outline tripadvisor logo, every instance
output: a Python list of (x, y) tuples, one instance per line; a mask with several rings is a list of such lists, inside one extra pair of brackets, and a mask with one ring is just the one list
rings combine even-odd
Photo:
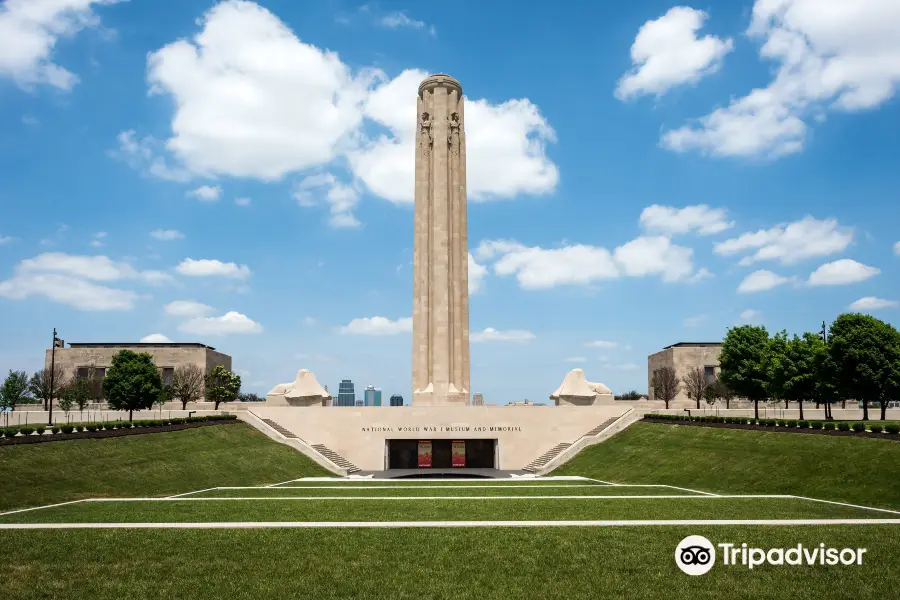
[(766, 549), (749, 546), (745, 543), (720, 543), (714, 546), (712, 542), (703, 536), (692, 535), (683, 539), (675, 549), (675, 563), (684, 573), (694, 576), (706, 574), (716, 563), (718, 547), (722, 565), (745, 567), (751, 570), (762, 565), (787, 565), (792, 566), (807, 565), (812, 566), (861, 565), (867, 548), (839, 548), (828, 547), (823, 543), (810, 547), (801, 544), (788, 548), (776, 548)]

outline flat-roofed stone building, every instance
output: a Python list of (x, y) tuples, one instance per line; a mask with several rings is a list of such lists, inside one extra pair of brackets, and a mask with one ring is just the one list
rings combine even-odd
[[(719, 362), (719, 357), (722, 347), (722, 342), (680, 342), (666, 347), (662, 350), (648, 356), (648, 388), (650, 401), (657, 400), (654, 393), (652, 381), (654, 371), (665, 367), (669, 367), (674, 369), (679, 382), (691, 369), (700, 368), (708, 380), (714, 380), (718, 375), (720, 369)], [(669, 406), (695, 406), (695, 402), (690, 400), (684, 390), (682, 385), (678, 394)]]
[[(77, 376), (87, 377), (92, 366), (96, 376), (103, 378), (111, 365), (113, 356), (122, 350), (128, 350), (151, 355), (165, 383), (170, 381), (176, 367), (185, 364), (195, 364), (206, 374), (220, 364), (231, 372), (232, 366), (232, 357), (217, 351), (212, 347), (199, 343), (70, 343), (66, 349), (64, 342), (57, 347), (55, 353), (55, 363), (68, 377)], [(51, 369), (51, 348), (45, 351), (45, 369)]]

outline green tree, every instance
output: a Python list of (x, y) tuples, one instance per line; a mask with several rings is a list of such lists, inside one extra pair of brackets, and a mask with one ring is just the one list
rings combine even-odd
[(10, 370), (0, 389), (0, 409), (5, 409), (14, 410), (16, 405), (29, 398), (28, 377), (26, 371), (16, 371)]
[(206, 375), (205, 382), (205, 400), (214, 402), (215, 409), (218, 409), (220, 403), (225, 402), (234, 401), (240, 393), (241, 381), (241, 377), (228, 371), (223, 365), (218, 365)]
[(129, 420), (133, 419), (134, 410), (150, 409), (159, 397), (162, 387), (161, 377), (150, 355), (145, 353), (139, 354), (129, 350), (122, 350), (113, 356), (112, 364), (103, 380), (102, 389), (110, 408), (114, 410), (129, 410)]
[(160, 390), (159, 396), (157, 398), (154, 403), (156, 404), (161, 412), (163, 405), (172, 400), (173, 400), (174, 396), (173, 386), (169, 385), (163, 384)]
[(719, 376), (707, 387), (705, 398), (708, 404), (713, 404), (720, 400), (724, 400), (726, 409), (730, 409), (730, 403), (734, 397), (734, 393), (723, 380)]
[(74, 407), (78, 407), (79, 411), (83, 411), (90, 401), (91, 389), (91, 385), (89, 380), (85, 378), (80, 378), (76, 376), (69, 380), (60, 391), (60, 400), (59, 405), (67, 413)]
[(59, 392), (65, 385), (65, 372), (61, 365), (56, 364), (53, 370), (54, 375), (52, 379), (52, 385), (53, 389), (51, 391), (51, 378), (49, 369), (42, 369), (34, 373), (29, 381), (28, 387), (30, 395), (34, 398), (43, 402), (45, 411), (49, 409), (49, 404), (52, 398), (56, 398)]
[(829, 351), (829, 345), (820, 339), (821, 343), (812, 344), (815, 375), (815, 400), (824, 406), (826, 420), (832, 420), (832, 405), (841, 400), (837, 379), (837, 370)]
[(818, 334), (807, 332), (801, 338), (795, 334), (786, 346), (786, 351), (782, 358), (783, 373), (784, 377), (782, 388), (785, 400), (794, 400), (798, 402), (800, 420), (804, 419), (804, 402), (817, 401), (822, 388), (819, 381), (820, 373), (817, 357), (827, 351), (824, 341)]
[(766, 354), (769, 346), (769, 334), (763, 326), (746, 326), (731, 327), (725, 336), (719, 358), (721, 371), (720, 376), (722, 380), (737, 396), (746, 398), (754, 402), (755, 418), (759, 419), (758, 402), (767, 398)]
[(855, 314), (842, 314), (837, 317), (830, 329), (829, 353), (836, 370), (837, 387), (842, 397), (858, 399), (863, 405), (863, 419), (867, 421), (869, 402), (881, 402), (883, 419), (887, 400), (898, 388), (897, 380), (900, 375), (900, 333), (893, 326), (869, 315)]
[(790, 374), (791, 364), (788, 356), (790, 343), (787, 332), (783, 330), (769, 338), (767, 350), (764, 356), (765, 371), (767, 376), (766, 387), (768, 398), (774, 401), (785, 400), (785, 409), (789, 409), (789, 399), (786, 388)]

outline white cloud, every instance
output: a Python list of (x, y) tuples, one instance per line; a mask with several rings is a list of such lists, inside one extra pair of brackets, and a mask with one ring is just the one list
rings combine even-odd
[(866, 280), (879, 274), (880, 269), (863, 264), (851, 259), (842, 259), (826, 263), (817, 268), (809, 277), (808, 284), (813, 286), (828, 285), (840, 285), (854, 283)]
[(234, 201), (235, 205), (243, 207), (249, 206), (251, 203), (251, 199), (248, 197), (238, 197), (234, 199)]
[(307, 176), (293, 185), (292, 197), (302, 206), (311, 207), (319, 204), (319, 198), (323, 198), (330, 205), (330, 213), (329, 224), (336, 228), (349, 228), (358, 227), (360, 223), (353, 214), (353, 210), (358, 201), (358, 192), (352, 186), (338, 180), (332, 173), (324, 172)]
[(546, 249), (539, 247), (528, 247), (511, 240), (483, 240), (475, 252), (475, 256), (483, 260), (497, 259), (493, 266), (494, 273), (501, 276), (514, 275), (523, 289), (543, 289), (566, 284), (589, 284), (596, 281), (624, 276), (640, 277), (650, 275), (659, 275), (666, 282), (699, 280), (713, 275), (707, 269), (695, 271), (692, 261), (693, 250), (673, 244), (669, 238), (662, 236), (643, 236), (634, 239), (611, 252), (605, 248), (585, 245), (567, 245), (560, 248)]
[(472, 332), (470, 335), (470, 342), (475, 343), (495, 341), (523, 342), (527, 342), (535, 339), (536, 337), (532, 332), (525, 330), (514, 330), (500, 331), (489, 327), (480, 332)]
[(169, 282), (173, 280), (171, 275), (160, 271), (152, 270), (141, 271), (136, 269), (128, 263), (114, 261), (107, 256), (99, 255), (94, 256), (78, 255), (71, 255), (59, 252), (47, 252), (30, 259), (22, 260), (16, 268), (17, 272), (24, 273), (35, 273), (40, 272), (53, 273), (98, 281), (115, 281), (125, 279), (138, 280), (153, 284)]
[(189, 191), (186, 195), (197, 199), (203, 202), (215, 202), (219, 200), (222, 194), (222, 188), (219, 186), (214, 186), (204, 185)]
[(895, 255), (896, 255), (900, 256), (900, 241), (899, 241), (894, 244), (893, 248)]
[(118, 148), (109, 152), (110, 156), (124, 162), (133, 168), (139, 170), (145, 175), (168, 181), (185, 182), (191, 179), (191, 173), (179, 166), (172, 166), (163, 153), (163, 143), (149, 135), (138, 139), (135, 130), (127, 130), (120, 133), (117, 137)]
[(745, 233), (737, 237), (715, 244), (714, 251), (719, 254), (727, 256), (748, 251), (755, 251), (741, 259), (739, 264), (743, 266), (766, 260), (776, 260), (785, 265), (795, 264), (809, 258), (831, 255), (842, 251), (848, 247), (853, 240), (854, 233), (852, 229), (840, 226), (836, 219), (817, 220), (810, 215), (798, 221), (777, 225), (771, 228)]
[(156, 229), (149, 234), (156, 239), (162, 241), (171, 241), (177, 239), (183, 239), (184, 235), (180, 232), (176, 230), (171, 230)]
[(747, 309), (742, 312), (739, 317), (740, 321), (745, 323), (752, 324), (758, 324), (762, 322), (763, 318), (763, 313), (760, 311), (752, 309)]
[(11, 243), (17, 239), (17, 238), (10, 236), (0, 235), (0, 246)]
[(900, 307), (900, 301), (889, 300), (870, 296), (861, 298), (853, 302), (849, 307), (850, 310), (861, 312), (865, 312), (883, 309)]
[(575, 356), (573, 357), (569, 357), (563, 360), (566, 362), (575, 363), (581, 363), (586, 362), (587, 358), (580, 356)]
[(121, 0), (54, 0), (50, 1), (24, 0), (6, 0), (0, 8), (0, 76), (10, 77), (19, 85), (29, 89), (36, 85), (44, 84), (68, 91), (78, 82), (78, 76), (54, 62), (52, 56), (55, 45), (60, 38), (73, 36), (81, 30), (99, 26), (100, 20), (93, 10), (94, 6), (114, 4)]
[(168, 315), (183, 317), (197, 317), (206, 316), (216, 310), (211, 306), (194, 301), (188, 300), (178, 300), (169, 303), (164, 306), (164, 310)]
[(683, 319), (683, 323), (684, 327), (692, 328), (700, 325), (707, 319), (707, 315), (696, 315), (698, 316), (687, 317)]
[(340, 333), (345, 334), (368, 335), (378, 336), (379, 335), (393, 335), (412, 331), (412, 318), (410, 317), (397, 319), (396, 322), (384, 317), (376, 316), (369, 318), (357, 318), (352, 320), (345, 326), (341, 327)]
[(791, 282), (794, 278), (782, 276), (770, 271), (764, 270), (758, 270), (746, 276), (736, 289), (740, 293), (754, 293), (769, 290), (781, 285)]
[(610, 349), (615, 348), (619, 345), (615, 342), (602, 340), (596, 340), (594, 341), (589, 341), (584, 344), (585, 347), (593, 348), (597, 348)]
[(800, 151), (805, 143), (808, 117), (823, 118), (828, 111), (850, 112), (875, 108), (893, 97), (900, 82), (900, 37), (895, 33), (900, 19), (900, 5), (894, 0), (864, 0), (824, 3), (819, 0), (756, 0), (747, 34), (761, 40), (760, 57), (779, 63), (774, 77), (766, 87), (758, 88), (688, 125), (664, 133), (661, 142), (663, 146), (676, 151), (696, 150), (718, 156), (779, 156)]
[(423, 21), (410, 18), (404, 11), (396, 11), (383, 16), (377, 22), (384, 27), (391, 29), (407, 28), (418, 29), (426, 29), (432, 36), (436, 35), (436, 30), (434, 26), (429, 26)]
[(471, 253), (468, 253), (468, 285), (469, 295), (474, 294), (481, 290), (482, 288), (484, 278), (487, 276), (488, 270), (485, 266), (478, 264)]
[(708, 16), (705, 12), (685, 6), (675, 6), (658, 19), (648, 21), (640, 28), (631, 49), (632, 70), (621, 78), (616, 89), (616, 97), (624, 101), (643, 94), (663, 95), (672, 88), (681, 84), (698, 82), (703, 76), (719, 70), (724, 56), (734, 48), (732, 40), (709, 35), (698, 37), (697, 33), (703, 26)]
[(310, 316), (306, 316), (302, 319), (302, 323), (306, 326), (313, 326), (317, 324), (317, 320), (314, 318)]
[(132, 291), (111, 288), (106, 286), (95, 284), (73, 276), (64, 274), (21, 271), (9, 279), (0, 282), (0, 296), (12, 299), (25, 299), (35, 296), (43, 296), (53, 301), (69, 305), (81, 310), (93, 311), (124, 310), (131, 310), (140, 296)]
[(616, 370), (627, 371), (634, 371), (639, 369), (640, 367), (633, 363), (626, 363), (624, 364), (613, 365), (610, 367)]
[(219, 335), (238, 334), (259, 333), (263, 331), (262, 326), (245, 315), (234, 311), (230, 311), (221, 316), (215, 317), (197, 317), (189, 319), (178, 326), (179, 331), (200, 335)]
[(93, 235), (93, 238), (89, 244), (93, 247), (102, 247), (107, 236), (107, 232), (98, 232)]
[(679, 209), (674, 207), (664, 206), (654, 204), (645, 208), (640, 215), (640, 225), (648, 231), (668, 235), (685, 234), (694, 231), (701, 235), (709, 235), (719, 233), (734, 226), (734, 221), (727, 221), (727, 210), (722, 208), (714, 209), (706, 205), (698, 205), (688, 206)]
[(146, 336), (140, 339), (140, 343), (172, 343), (172, 340), (166, 336), (160, 333), (154, 333)]
[(244, 265), (238, 265), (232, 262), (224, 262), (214, 259), (198, 259), (186, 258), (180, 264), (176, 266), (176, 271), (184, 275), (191, 276), (220, 276), (238, 279), (244, 279), (250, 275), (250, 270), (248, 266)]

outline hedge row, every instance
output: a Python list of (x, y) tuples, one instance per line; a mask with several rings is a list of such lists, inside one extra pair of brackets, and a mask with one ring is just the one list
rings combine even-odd
[[(846, 422), (794, 420), (768, 419), (757, 419), (750, 417), (731, 417), (684, 415), (673, 415), (653, 413), (648, 413), (643, 418), (651, 420), (684, 421), (706, 423), (726, 423), (731, 424), (754, 425), (762, 427), (774, 427), (806, 429), (806, 428), (845, 431), (866, 432), (866, 424), (861, 422), (850, 423)], [(874, 433), (884, 432), (894, 435), (900, 434), (900, 425), (890, 424), (884, 426), (877, 424), (870, 424), (868, 430)]]
[(44, 425), (32, 425), (4, 428), (0, 428), (0, 437), (12, 438), (18, 434), (25, 435), (42, 435), (49, 431), (54, 434), (69, 434), (77, 432), (91, 432), (107, 430), (153, 427), (210, 421), (231, 420), (237, 419), (236, 415), (229, 415), (214, 415), (153, 420), (121, 421), (113, 421), (68, 425), (56, 425), (52, 427)]

